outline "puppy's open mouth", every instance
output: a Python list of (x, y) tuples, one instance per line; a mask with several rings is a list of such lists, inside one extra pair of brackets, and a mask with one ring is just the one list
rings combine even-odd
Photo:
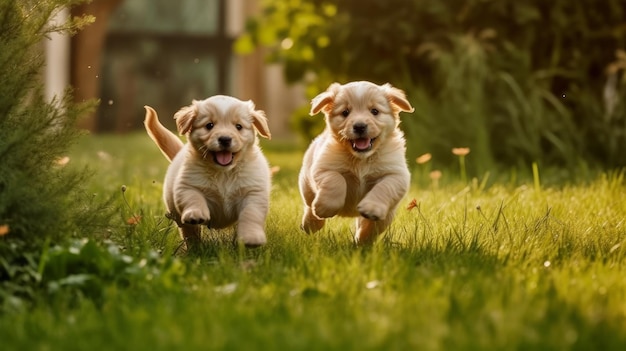
[(369, 138), (359, 138), (357, 139), (351, 140), (353, 150), (357, 152), (366, 152), (371, 150), (373, 144), (376, 139), (376, 138), (371, 139)]
[(214, 151), (216, 152), (212, 152), (214, 161), (219, 165), (222, 166), (227, 166), (231, 164), (232, 164), (234, 157), (235, 153), (228, 151)]

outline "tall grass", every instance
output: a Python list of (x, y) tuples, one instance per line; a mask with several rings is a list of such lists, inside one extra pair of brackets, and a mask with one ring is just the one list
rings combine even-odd
[[(271, 141), (264, 146), (271, 164), (281, 167), (274, 179), (270, 213), (267, 221), (268, 245), (252, 250), (232, 245), (233, 230), (205, 233), (203, 250), (190, 256), (172, 256), (179, 242), (174, 225), (162, 216), (161, 181), (168, 163), (144, 134), (88, 138), (71, 156), (71, 163), (92, 165), (97, 175), (90, 187), (95, 193), (118, 194), (122, 210), (117, 225), (107, 238), (129, 256), (128, 265), (117, 274), (136, 278), (130, 281), (105, 280), (96, 299), (88, 289), (74, 295), (45, 293), (31, 308), (0, 314), (0, 338), (4, 349), (131, 349), (136, 350), (199, 349), (476, 350), (538, 349), (543, 350), (621, 350), (626, 346), (625, 247), (626, 190), (623, 172), (607, 173), (587, 183), (535, 188), (532, 176), (515, 184), (505, 183), (460, 182), (458, 170), (444, 172), (438, 187), (414, 185), (387, 234), (372, 248), (357, 248), (352, 244), (353, 220), (333, 218), (318, 235), (306, 235), (298, 229), (302, 210), (296, 182), (301, 155), (300, 151), (272, 150)], [(153, 251), (172, 261), (153, 266), (147, 258)], [(131, 275), (142, 267), (157, 267), (144, 274)], [(414, 178), (415, 185), (426, 181)], [(138, 221), (127, 221), (139, 214)]]

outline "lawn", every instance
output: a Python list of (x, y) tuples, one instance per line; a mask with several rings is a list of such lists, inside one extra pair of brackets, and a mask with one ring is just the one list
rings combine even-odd
[[(308, 236), (299, 230), (301, 203), (296, 184), (302, 150), (272, 141), (263, 144), (271, 165), (281, 167), (274, 177), (270, 214), (267, 221), (268, 245), (252, 250), (232, 244), (233, 231), (206, 232), (201, 252), (185, 256), (178, 254), (179, 240), (175, 226), (165, 218), (160, 186), (168, 163), (144, 133), (119, 136), (88, 136), (73, 149), (68, 166), (88, 166), (95, 172), (87, 189), (100, 197), (112, 196), (120, 209), (113, 228), (103, 237), (80, 241), (64, 253), (51, 247), (47, 267), (61, 279), (49, 279), (47, 292), (29, 308), (0, 314), (0, 350), (171, 350), (175, 349), (276, 350), (622, 350), (626, 348), (626, 247), (626, 187), (622, 172), (608, 172), (583, 183), (543, 186), (525, 180), (471, 181), (464, 185), (458, 171), (445, 171), (437, 187), (428, 179), (428, 173), (414, 164), (413, 188), (400, 207), (396, 221), (381, 240), (371, 248), (357, 248), (352, 244), (353, 220), (332, 219), (321, 233)], [(66, 277), (72, 262), (82, 267)]]

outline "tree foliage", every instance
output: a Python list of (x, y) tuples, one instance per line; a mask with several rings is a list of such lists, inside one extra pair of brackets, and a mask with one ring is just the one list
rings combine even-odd
[(453, 160), (449, 150), (455, 146), (470, 146), (476, 172), (484, 172), (495, 163), (513, 165), (535, 161), (573, 167), (581, 160), (606, 166), (626, 166), (625, 112), (626, 88), (626, 0), (528, 1), (504, 0), (388, 0), (336, 0), (265, 0), (261, 15), (249, 22), (246, 33), (237, 41), (236, 49), (243, 54), (261, 45), (269, 48), (269, 60), (283, 63), (287, 79), (292, 82), (305, 81), (312, 96), (334, 81), (369, 80), (379, 83), (389, 82), (405, 90), (416, 107), (415, 116), (405, 116), (403, 125), (410, 138), (409, 155), (431, 152), (440, 160)]

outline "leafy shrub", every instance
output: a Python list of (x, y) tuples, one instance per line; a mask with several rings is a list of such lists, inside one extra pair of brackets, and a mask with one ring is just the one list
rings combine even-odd
[(171, 256), (164, 256), (153, 250), (131, 256), (125, 253), (115, 244), (111, 242), (100, 243), (94, 240), (84, 238), (72, 240), (62, 245), (56, 245), (50, 248), (45, 245), (42, 253), (23, 249), (24, 264), (8, 263), (4, 257), (0, 257), (0, 263), (5, 267), (10, 279), (6, 280), (0, 290), (0, 301), (4, 301), (0, 308), (7, 310), (24, 308), (24, 302), (40, 296), (51, 298), (62, 298), (66, 301), (72, 301), (77, 298), (85, 298), (101, 304), (108, 287), (116, 287), (137, 289), (142, 288), (153, 289), (159, 287), (170, 289), (175, 288), (184, 274), (185, 268), (181, 261)]
[(40, 279), (38, 269), (42, 248), (49, 243), (61, 243), (69, 238), (94, 234), (105, 229), (111, 214), (109, 202), (85, 191), (82, 183), (89, 175), (86, 170), (76, 170), (60, 162), (73, 142), (81, 134), (74, 123), (86, 110), (92, 108), (94, 103), (74, 104), (70, 91), (50, 102), (44, 98), (40, 75), (44, 60), (40, 46), (47, 34), (54, 32), (72, 33), (90, 22), (91, 18), (76, 18), (56, 26), (49, 25), (49, 21), (58, 9), (75, 4), (74, 0), (34, 1), (2, 0), (0, 4), (0, 90), (0, 214), (0, 225), (2, 232), (0, 239), (0, 305), (3, 300), (12, 296), (28, 296), (30, 287)]
[(169, 288), (175, 287), (182, 276), (185, 268), (180, 261), (171, 256), (164, 257), (155, 251), (151, 250), (142, 255), (130, 256), (121, 251), (116, 244), (109, 242), (102, 245), (93, 240), (83, 239), (71, 241), (67, 246), (56, 246), (44, 253), (40, 264), (41, 282), (46, 291), (52, 295), (69, 292), (89, 298), (99, 302), (106, 287), (111, 285), (115, 286), (135, 288), (147, 286), (151, 288), (158, 286)]
[(310, 98), (333, 82), (366, 79), (378, 83), (389, 82), (406, 91), (416, 108), (415, 116), (404, 116), (403, 127), (409, 135), (409, 157), (430, 151), (438, 162), (451, 163), (451, 147), (466, 146), (471, 147), (473, 172), (483, 172), (494, 164), (515, 165), (536, 162), (573, 168), (581, 161), (610, 167), (626, 165), (626, 158), (617, 156), (626, 152), (623, 129), (624, 115), (623, 102), (626, 98), (626, 77), (622, 54), (617, 54), (626, 47), (626, 0), (542, 1), (491, 0), (449, 1), (429, 0), (349, 1), (291, 0), (287, 1), (269, 0), (264, 2), (262, 14), (249, 22), (247, 32), (236, 42), (236, 51), (246, 53), (258, 46), (269, 47), (269, 60), (283, 63), (287, 79), (291, 82), (305, 81)]
[[(49, 18), (53, 15), (56, 8), (51, 5), (61, 6), (73, 2), (69, 1), (44, 2), (32, 7), (30, 2), (4, 1), (0, 4), (1, 25), (0, 32), (0, 74), (3, 78), (3, 83), (0, 87), (0, 157), (3, 161), (0, 170), (0, 223), (9, 226), (10, 232), (5, 238), (22, 238), (31, 241), (40, 238), (63, 236), (76, 229), (84, 227), (82, 221), (89, 217), (83, 214), (91, 198), (81, 191), (80, 185), (88, 174), (57, 164), (80, 133), (74, 123), (92, 104), (74, 105), (70, 93), (51, 102), (45, 100), (39, 75), (44, 62), (39, 46), (46, 34), (55, 29), (46, 27)], [(83, 22), (65, 25), (75, 30)]]

